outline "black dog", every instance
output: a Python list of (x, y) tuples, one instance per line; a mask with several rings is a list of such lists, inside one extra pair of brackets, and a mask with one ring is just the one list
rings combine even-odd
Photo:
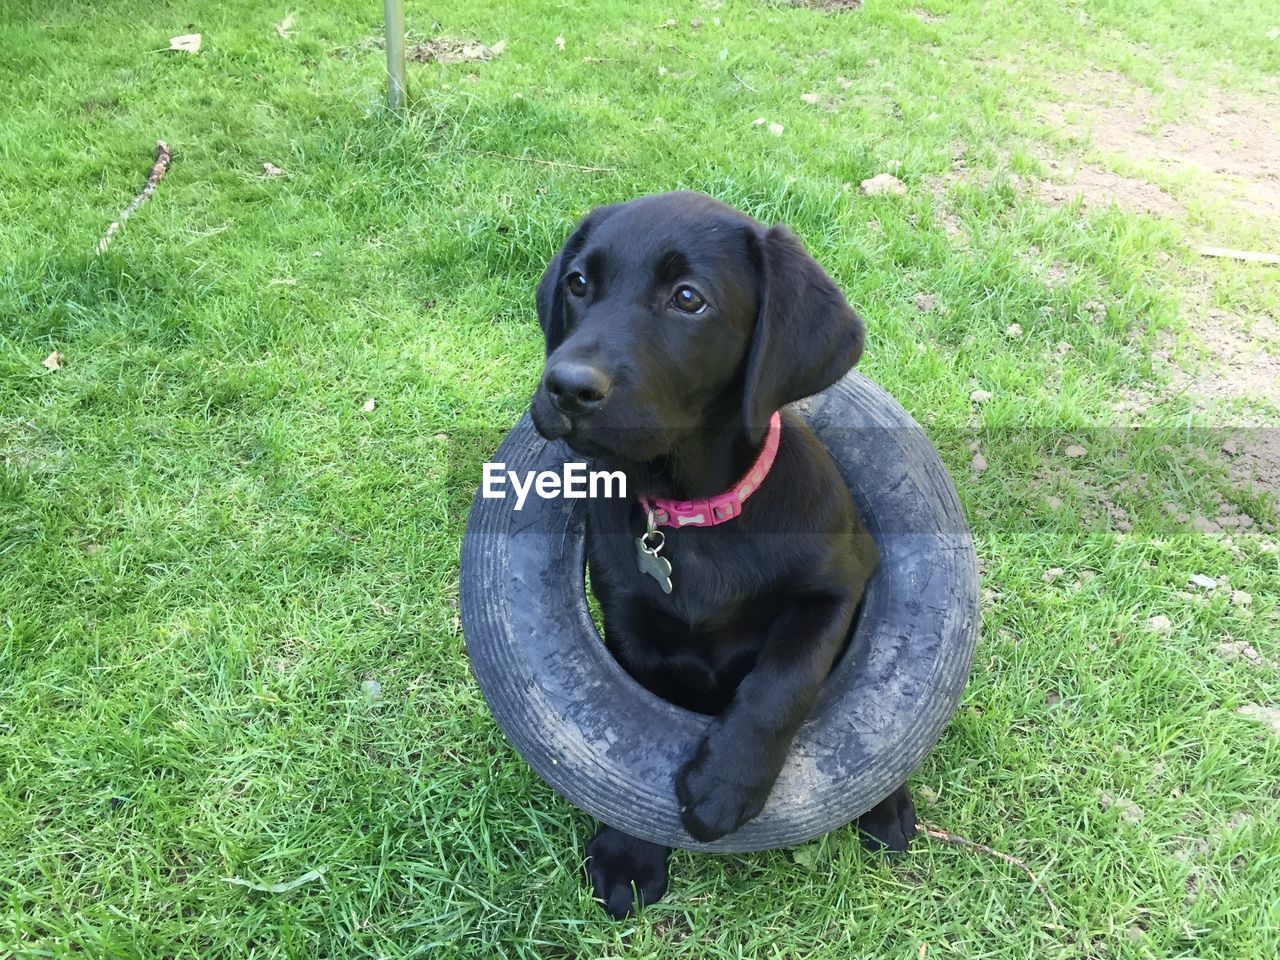
[[(758, 461), (774, 412), (837, 381), (859, 360), (865, 328), (834, 283), (786, 227), (768, 228), (707, 196), (673, 192), (597, 209), (588, 215), (550, 263), (537, 289), (537, 307), (546, 342), (546, 367), (531, 408), (536, 427), (548, 439), (561, 438), (597, 466), (626, 473), (629, 498), (588, 500), (588, 557), (592, 585), (603, 613), (607, 646), (624, 668), (649, 690), (685, 708), (717, 716), (704, 740), (679, 771), (674, 785), (687, 831), (706, 842), (734, 831), (762, 810), (791, 744), (845, 640), (854, 612), (879, 556), (827, 451), (800, 419), (784, 410), (775, 463), (735, 516), (713, 526), (664, 527), (661, 554), (673, 567), (668, 584), (637, 549), (651, 524), (637, 497), (695, 500), (728, 491)], [(597, 897), (614, 918), (661, 897), (667, 888), (667, 849), (604, 826), (589, 844), (588, 871)], [(915, 811), (905, 784), (857, 821), (876, 847), (904, 850), (915, 831)]]

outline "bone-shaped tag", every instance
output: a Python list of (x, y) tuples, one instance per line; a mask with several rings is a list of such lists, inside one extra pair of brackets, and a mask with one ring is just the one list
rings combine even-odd
[(669, 595), (672, 591), (672, 582), (670, 578), (672, 567), (669, 561), (659, 555), (662, 543), (653, 549), (646, 545), (646, 536), (642, 535), (636, 539), (637, 553), (637, 566), (641, 572), (653, 578), (664, 592)]

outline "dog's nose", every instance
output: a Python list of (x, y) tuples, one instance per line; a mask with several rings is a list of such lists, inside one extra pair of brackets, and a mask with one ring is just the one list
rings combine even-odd
[(545, 380), (546, 387), (555, 406), (562, 412), (571, 417), (587, 413), (600, 406), (609, 394), (613, 385), (611, 379), (602, 371), (590, 365), (569, 361), (561, 361), (548, 369)]

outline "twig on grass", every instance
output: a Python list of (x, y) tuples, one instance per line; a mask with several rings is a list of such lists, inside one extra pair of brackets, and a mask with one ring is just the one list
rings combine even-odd
[(1234, 249), (1209, 246), (1203, 246), (1198, 248), (1197, 252), (1203, 256), (1225, 258), (1241, 261), (1275, 265), (1280, 265), (1280, 255), (1262, 252), (1238, 250)]
[(112, 237), (127, 219), (149, 199), (160, 181), (166, 173), (171, 157), (170, 147), (161, 139), (156, 146), (156, 160), (152, 167), (147, 181), (143, 189), (123, 211), (117, 220), (110, 225), (97, 247), (97, 254), (105, 252)]
[(616, 173), (616, 168), (588, 166), (524, 156), (519, 156), (490, 151), (469, 151), (475, 154), (514, 161), (525, 162), (574, 170), (582, 172), (601, 173)]
[(1015, 867), (1025, 874), (1043, 897), (1056, 922), (1046, 925), (1052, 929), (1061, 930), (1067, 929), (1058, 922), (1061, 916), (1047, 889), (1033, 871), (1022, 860), (986, 845), (940, 829), (924, 823), (919, 823), (919, 829), (932, 839), (951, 844), (976, 850), (1001, 860)]

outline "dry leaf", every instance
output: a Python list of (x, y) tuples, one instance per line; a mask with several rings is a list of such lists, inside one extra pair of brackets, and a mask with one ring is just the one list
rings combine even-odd
[(1147, 622), (1148, 628), (1155, 632), (1162, 633), (1166, 633), (1172, 631), (1172, 621), (1166, 616), (1162, 614), (1151, 617)]
[(367, 413), (371, 412), (375, 409), (377, 404), (374, 398), (371, 397), (366, 400), (362, 406), (362, 410)]
[(42, 366), (52, 371), (56, 371), (61, 369), (63, 357), (59, 352), (55, 351), (49, 354), (41, 363)]
[(282, 286), (296, 286), (297, 282), (296, 278), (278, 278), (270, 280), (268, 286), (284, 285)]
[(555, 44), (558, 50), (563, 51), (565, 50), (565, 39), (562, 35), (558, 35), (555, 39)]
[(264, 177), (274, 177), (282, 175), (285, 172), (280, 168), (269, 162), (264, 162), (263, 167)]
[(1083, 446), (1074, 444), (1068, 446), (1065, 451), (1065, 455), (1069, 458), (1075, 459), (1084, 456), (1087, 451)]
[(1189, 580), (1191, 584), (1207, 589), (1212, 589), (1217, 586), (1217, 582), (1214, 578), (1198, 573), (1190, 575)]
[(821, 843), (811, 843), (792, 849), (795, 864), (810, 869), (815, 869), (822, 863)]
[(862, 181), (860, 185), (861, 191), (868, 196), (887, 194), (903, 194), (906, 189), (902, 181), (890, 173), (883, 173)]
[(275, 32), (283, 39), (291, 39), (291, 31), (294, 21), (294, 14), (290, 13), (281, 22), (274, 25)]
[(195, 34), (181, 35), (170, 38), (170, 44), (169, 51), (175, 51), (196, 53), (200, 50), (201, 44), (201, 34)]
[(485, 61), (496, 58), (504, 52), (507, 42), (503, 40), (488, 46), (478, 41), (463, 41), (443, 37), (413, 45), (407, 52), (407, 58), (413, 62), (436, 62), (446, 65), (462, 62)]

